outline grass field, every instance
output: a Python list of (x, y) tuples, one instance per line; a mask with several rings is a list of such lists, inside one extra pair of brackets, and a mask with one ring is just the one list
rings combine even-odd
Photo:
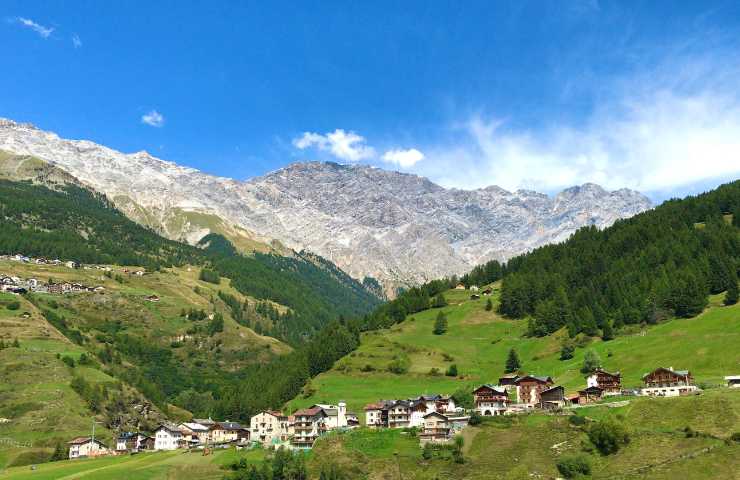
[[(93, 358), (100, 345), (96, 338), (109, 322), (118, 322), (127, 332), (167, 347), (195, 323), (180, 317), (181, 310), (191, 308), (222, 312), (224, 316), (224, 331), (211, 337), (204, 333), (194, 335), (179, 348), (173, 350), (182, 363), (202, 362), (216, 368), (231, 369), (290, 351), (288, 346), (273, 338), (259, 335), (252, 330), (236, 323), (216, 294), (219, 289), (232, 294), (242, 302), (246, 299), (229, 286), (229, 279), (222, 279), (219, 286), (198, 280), (199, 269), (186, 267), (139, 276), (122, 273), (122, 267), (114, 267), (114, 273), (123, 276), (123, 283), (104, 276), (101, 270), (71, 269), (61, 266), (26, 264), (4, 260), (0, 264), (0, 273), (38, 279), (44, 283), (49, 279), (105, 286), (105, 293), (82, 293), (66, 295), (38, 295), (38, 305), (65, 317), (68, 325), (83, 332), (88, 339), (84, 346), (75, 345), (44, 319), (40, 309), (23, 297), (0, 293), (0, 340), (9, 345), (17, 338), (21, 347), (0, 349), (0, 420), (0, 455), (0, 467), (16, 462), (31, 462), (37, 456), (50, 455), (55, 445), (80, 435), (89, 435), (93, 418), (103, 420), (100, 415), (95, 416), (70, 385), (73, 375), (79, 375), (89, 382), (116, 385), (117, 379), (92, 366), (66, 366), (59, 357), (71, 357), (76, 363), (84, 352)], [(99, 424), (97, 436), (109, 443), (114, 434)], [(161, 300), (155, 303), (146, 301), (145, 296), (157, 294)], [(13, 310), (6, 307), (14, 301), (20, 302), (20, 308)], [(140, 397), (134, 390), (126, 387), (126, 391)]]
[(221, 479), (225, 472), (220, 467), (243, 457), (251, 461), (261, 461), (265, 455), (261, 449), (243, 453), (229, 449), (218, 451), (209, 456), (204, 456), (200, 453), (183, 453), (185, 451), (161, 452), (90, 459), (83, 459), (42, 464), (36, 466), (36, 470), (32, 470), (29, 466), (15, 467), (0, 471), (0, 479), (22, 480), (26, 479), (41, 480), (83, 479), (88, 480), (116, 480), (124, 478), (128, 480), (157, 480), (190, 478), (205, 479)]
[[(349, 478), (426, 479), (507, 479), (556, 478), (556, 463), (561, 456), (582, 451), (582, 445), (588, 438), (583, 428), (572, 425), (567, 416), (533, 414), (521, 416), (490, 419), (478, 427), (469, 427), (465, 430), (464, 465), (456, 464), (447, 455), (439, 454), (430, 460), (424, 460), (416, 438), (399, 430), (379, 431), (362, 429), (347, 434), (326, 436), (315, 446), (312, 461), (314, 466), (324, 463), (335, 463), (349, 473)], [(727, 389), (714, 389), (695, 397), (664, 399), (636, 398), (623, 408), (590, 407), (577, 410), (578, 414), (594, 421), (609, 417), (625, 424), (630, 432), (631, 442), (616, 454), (604, 457), (596, 453), (587, 454), (593, 466), (592, 477), (597, 479), (638, 478), (662, 479), (679, 478), (695, 480), (740, 478), (740, 443), (727, 441), (730, 432), (740, 431), (740, 392)], [(683, 429), (688, 426), (702, 434), (688, 438)]]
[[(496, 383), (503, 370), (509, 348), (515, 348), (520, 356), (523, 370), (529, 373), (551, 376), (570, 393), (586, 385), (580, 370), (586, 349), (594, 349), (600, 356), (605, 369), (622, 371), (624, 387), (639, 386), (643, 374), (658, 366), (690, 369), (699, 383), (720, 384), (725, 375), (740, 374), (740, 305), (720, 307), (721, 295), (711, 298), (711, 307), (698, 317), (689, 319), (674, 319), (661, 324), (622, 332), (616, 339), (606, 342), (595, 338), (582, 348), (577, 348), (573, 359), (561, 361), (559, 355), (564, 332), (544, 338), (525, 338), (526, 321), (503, 319), (493, 311), (485, 311), (485, 299), (469, 300), (469, 292), (453, 290), (445, 293), (450, 305), (442, 309), (448, 315), (449, 331), (443, 335), (432, 334), (434, 320), (439, 310), (433, 309), (413, 315), (404, 322), (389, 329), (363, 334), (361, 345), (355, 352), (337, 362), (333, 369), (315, 378), (311, 384), (311, 396), (299, 396), (287, 405), (288, 410), (312, 404), (345, 400), (349, 408), (361, 415), (363, 406), (378, 399), (401, 398), (427, 393), (450, 393), (485, 382)], [(387, 371), (388, 364), (396, 357), (407, 358), (410, 364), (408, 373), (398, 375)], [(453, 362), (458, 368), (459, 376), (430, 375), (430, 369), (435, 368), (444, 373)], [(494, 307), (498, 296), (493, 292)], [(367, 372), (367, 365), (376, 370)]]

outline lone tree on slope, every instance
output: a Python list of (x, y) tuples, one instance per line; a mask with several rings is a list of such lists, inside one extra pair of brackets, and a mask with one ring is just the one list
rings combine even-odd
[(512, 373), (518, 371), (521, 367), (521, 363), (517, 353), (514, 348), (511, 348), (509, 352), (505, 367), (505, 373)]

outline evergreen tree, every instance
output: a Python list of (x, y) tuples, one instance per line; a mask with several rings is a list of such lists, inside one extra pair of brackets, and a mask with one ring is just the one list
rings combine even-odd
[(521, 368), (521, 363), (517, 353), (514, 348), (511, 348), (508, 354), (505, 367), (505, 373), (513, 373), (517, 371)]
[(487, 311), (492, 311), (493, 307), (493, 304), (490, 298), (488, 298), (485, 307), (486, 312)]
[(608, 319), (604, 324), (602, 330), (602, 340), (607, 341), (612, 340), (614, 337), (614, 333), (613, 328), (610, 321)]
[(451, 364), (447, 370), (445, 374), (445, 375), (450, 377), (454, 377), (458, 376), (458, 369), (456, 364)]
[(441, 335), (447, 332), (448, 324), (447, 318), (444, 312), (440, 311), (437, 316), (435, 321), (433, 333), (436, 335)]
[(724, 304), (728, 306), (736, 304), (738, 301), (738, 282), (736, 281), (730, 284), (725, 295), (724, 300)]
[(63, 460), (66, 460), (68, 457), (68, 452), (66, 447), (61, 442), (57, 442), (55, 449), (50, 459), (51, 463), (52, 462)]
[(439, 293), (434, 299), (433, 303), (433, 307), (436, 308), (440, 308), (444, 307), (448, 305), (448, 303), (446, 299), (442, 293)]

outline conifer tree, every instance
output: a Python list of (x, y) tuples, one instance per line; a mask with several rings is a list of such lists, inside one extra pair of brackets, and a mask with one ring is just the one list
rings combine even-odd
[(521, 368), (521, 363), (517, 353), (515, 349), (511, 348), (508, 354), (505, 367), (505, 373), (513, 373), (517, 371)]
[(610, 321), (606, 320), (602, 329), (602, 340), (607, 341), (612, 340), (614, 337), (614, 333), (613, 328)]
[(68, 454), (67, 450), (64, 445), (60, 442), (58, 442), (52, 455), (49, 461), (53, 462), (62, 460), (66, 460), (68, 458)]
[(447, 318), (444, 312), (440, 311), (436, 318), (433, 333), (436, 335), (441, 335), (447, 332), (448, 324)]
[(446, 299), (442, 293), (440, 293), (434, 298), (433, 305), (434, 308), (439, 308), (444, 307), (448, 305), (448, 303)]
[(491, 299), (489, 298), (486, 303), (485, 308), (486, 311), (492, 311), (493, 307), (493, 305)]
[(738, 301), (739, 294), (738, 289), (738, 282), (734, 280), (729, 286), (725, 295), (724, 300), (724, 304), (728, 306), (736, 304)]

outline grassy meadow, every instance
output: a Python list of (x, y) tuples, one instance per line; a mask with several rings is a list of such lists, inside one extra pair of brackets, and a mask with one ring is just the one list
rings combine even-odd
[[(413, 315), (392, 328), (363, 334), (361, 345), (356, 351), (336, 363), (332, 370), (316, 377), (304, 393), (289, 403), (288, 410), (316, 403), (346, 401), (350, 409), (361, 415), (364, 405), (379, 399), (402, 398), (427, 393), (452, 393), (461, 388), (468, 388), (481, 383), (496, 383), (503, 371), (508, 350), (515, 347), (526, 373), (552, 376), (557, 384), (563, 385), (569, 393), (585, 386), (585, 380), (580, 370), (586, 350), (593, 349), (598, 353), (606, 370), (622, 372), (624, 387), (640, 387), (642, 375), (657, 366), (690, 369), (700, 384), (721, 384), (725, 375), (740, 374), (740, 305), (721, 307), (721, 296), (711, 297), (711, 307), (698, 317), (687, 319), (673, 319), (657, 325), (623, 330), (614, 340), (584, 339), (571, 360), (559, 361), (560, 350), (565, 332), (542, 338), (525, 338), (526, 321), (505, 319), (495, 313), (497, 292), (492, 296), (494, 311), (485, 311), (486, 297), (470, 301), (470, 291), (449, 290), (445, 295), (449, 303), (448, 307), (427, 310)], [(446, 313), (450, 325), (446, 334), (434, 335), (432, 331), (435, 318), (440, 310)], [(407, 373), (397, 374), (387, 371), (388, 364), (400, 357), (409, 364)], [(452, 363), (459, 369), (457, 378), (443, 375)], [(441, 374), (429, 374), (435, 367)]]

